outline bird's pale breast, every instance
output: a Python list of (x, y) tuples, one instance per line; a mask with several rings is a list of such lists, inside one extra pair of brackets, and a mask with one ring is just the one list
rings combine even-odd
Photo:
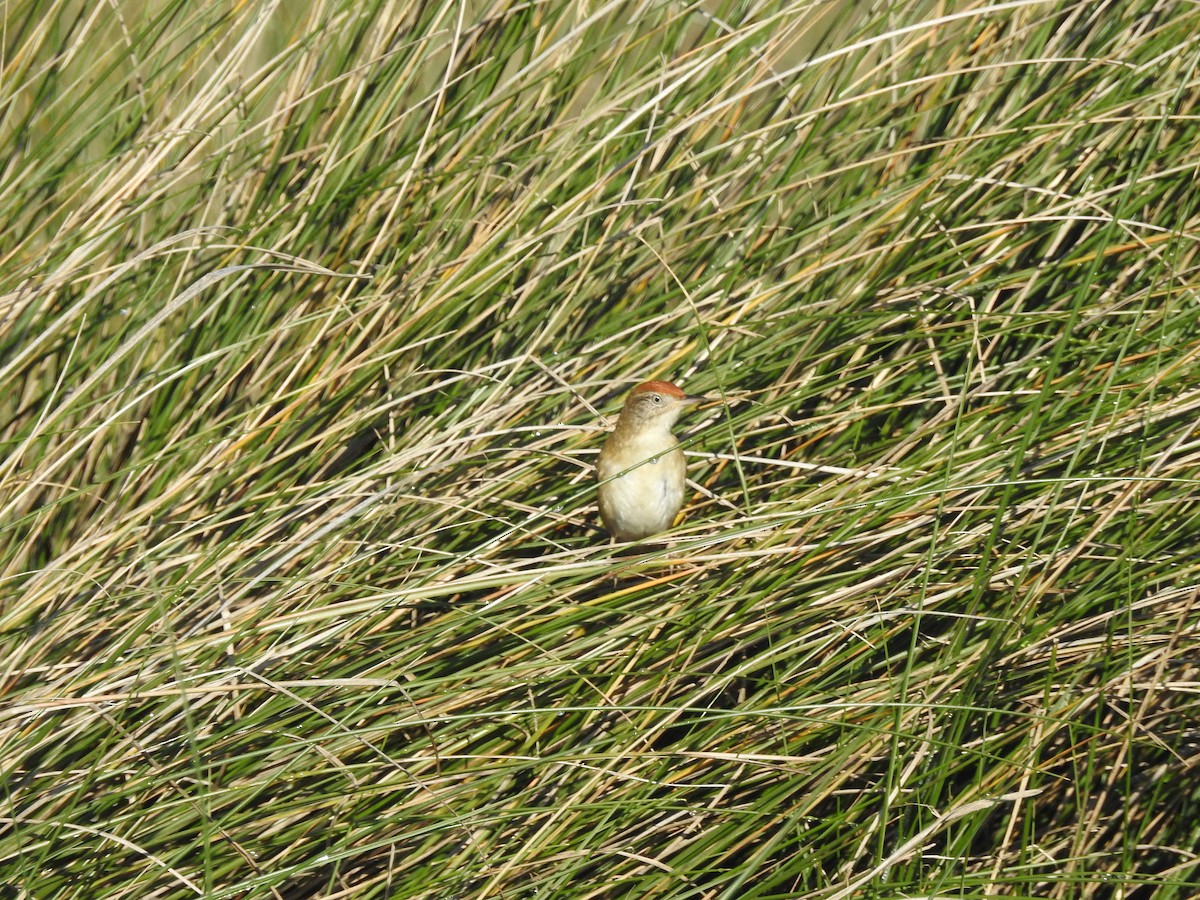
[(608, 531), (620, 540), (636, 540), (667, 529), (671, 526), (683, 502), (686, 464), (682, 451), (677, 446), (622, 474), (612, 477), (619, 469), (607, 472), (602, 458), (599, 468), (600, 478), (606, 479), (599, 489), (599, 505), (602, 518)]

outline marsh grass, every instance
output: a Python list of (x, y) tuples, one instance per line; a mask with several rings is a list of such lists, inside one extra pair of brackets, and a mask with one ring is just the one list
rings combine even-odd
[[(801, 4), (313, 2), (298, 16), (267, 3), (9, 6), (4, 41), (0, 263), (0, 524), (0, 880), (17, 897), (1136, 897), (1187, 898), (1200, 891), (1196, 648), (1200, 334), (1197, 328), (1197, 10), (1167, 3)], [(653, 376), (725, 398), (688, 423), (693, 497), (670, 542), (632, 550), (609, 547), (596, 529), (591, 462), (624, 388)]]

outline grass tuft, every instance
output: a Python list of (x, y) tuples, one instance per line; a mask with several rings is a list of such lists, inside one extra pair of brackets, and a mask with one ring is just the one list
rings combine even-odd
[[(197, 5), (161, 0), (141, 5), (18, 4), (6, 11), (0, 108), (0, 526), (0, 881), (21, 897), (203, 897), (1188, 898), (1200, 891), (1197, 700), (1200, 353), (1200, 212), (1193, 184), (1200, 131), (1199, 10), (1156, 3), (608, 3), (387, 4), (378, 0)], [(726, 399), (687, 423), (692, 496), (669, 542), (630, 550), (608, 546), (595, 518), (592, 461), (625, 388), (660, 376)]]

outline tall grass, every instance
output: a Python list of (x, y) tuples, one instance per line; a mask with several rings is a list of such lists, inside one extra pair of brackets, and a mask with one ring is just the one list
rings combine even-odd
[[(1163, 2), (782, 3), (570, 2), (209, 4), (8, 4), (0, 86), (0, 426), (0, 882), (13, 897), (123, 897), (1188, 898), (1200, 891), (1198, 588), (1200, 355), (1197, 191), (1200, 9)], [(597, 530), (591, 462), (625, 388), (653, 376), (725, 399), (688, 423), (693, 495), (668, 543), (614, 549)]]

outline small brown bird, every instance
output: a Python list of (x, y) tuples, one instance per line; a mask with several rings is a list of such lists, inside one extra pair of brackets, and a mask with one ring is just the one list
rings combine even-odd
[(606, 529), (616, 541), (635, 541), (670, 528), (683, 502), (686, 471), (685, 458), (671, 429), (685, 410), (708, 399), (700, 396), (690, 396), (668, 381), (650, 381), (633, 388), (627, 398), (614, 430), (603, 445), (597, 464), (599, 509)]

